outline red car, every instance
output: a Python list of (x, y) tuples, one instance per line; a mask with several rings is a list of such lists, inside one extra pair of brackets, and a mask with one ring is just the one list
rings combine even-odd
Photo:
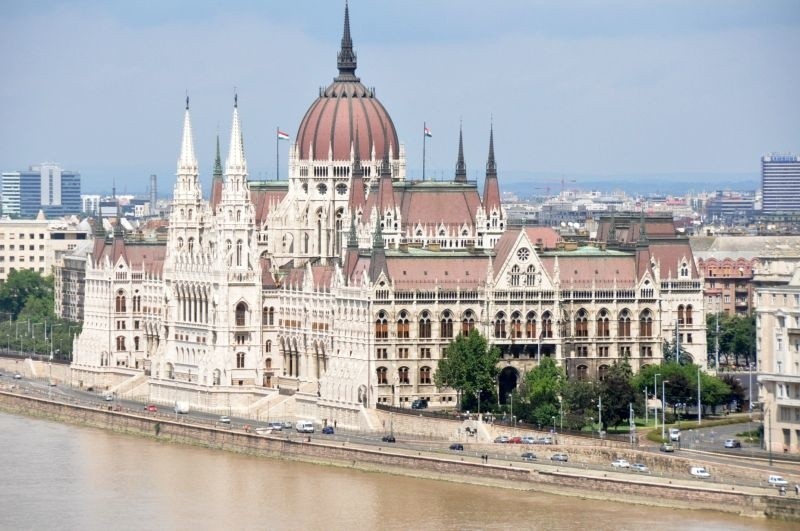
[(521, 444), (522, 442), (522, 438), (518, 436), (514, 437), (513, 437), (507, 442), (514, 444)]
[(157, 406), (153, 404), (149, 404), (144, 407), (145, 411), (153, 412), (157, 412)]

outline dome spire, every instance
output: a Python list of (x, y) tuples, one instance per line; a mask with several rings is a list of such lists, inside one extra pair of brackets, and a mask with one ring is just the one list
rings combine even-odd
[(462, 127), (460, 123), (459, 132), (459, 142), (458, 155), (455, 173), (455, 182), (467, 182), (467, 174), (466, 165), (464, 160), (463, 147), (463, 140)]
[(343, 37), (342, 35), (341, 48), (337, 56), (337, 64), (339, 72), (339, 76), (334, 80), (339, 81), (359, 81), (359, 78), (355, 76), (355, 72), (357, 65), (356, 53), (353, 50), (353, 45), (350, 31), (349, 14), (349, 7), (346, 1), (345, 7)]

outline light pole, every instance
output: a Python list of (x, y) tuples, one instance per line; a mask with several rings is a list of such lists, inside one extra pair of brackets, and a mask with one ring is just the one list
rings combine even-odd
[(665, 383), (668, 383), (668, 381), (662, 379), (662, 408), (661, 406), (662, 414), (662, 442), (665, 438), (665, 408), (666, 404), (665, 395)]
[(645, 425), (646, 427), (649, 422), (648, 413), (648, 405), (647, 403), (648, 399), (647, 386), (645, 386), (644, 391), (644, 400), (645, 420)]
[(553, 428), (553, 434), (557, 433), (556, 432), (556, 426), (555, 421), (556, 417), (554, 416), (552, 416)]
[(702, 415), (701, 392), (701, 380), (700, 369), (698, 365), (697, 376), (697, 388), (698, 386), (697, 395), (698, 421), (698, 425), (700, 425), (702, 421)]
[(719, 324), (720, 302), (721, 296), (718, 296), (717, 299), (716, 327), (715, 336), (715, 369), (719, 374)]
[(602, 410), (601, 412), (602, 404), (602, 395), (599, 395), (598, 406), (598, 437), (602, 439)]
[(480, 398), (481, 390), (476, 390), (475, 393), (477, 404), (477, 409), (478, 419), (480, 416)]
[[(657, 380), (662, 374), (658, 373), (654, 375), (654, 392), (655, 398), (654, 407), (654, 429), (658, 427), (658, 415), (655, 407), (655, 403), (658, 401), (657, 386)], [(662, 402), (663, 400), (663, 394), (662, 396)], [(663, 408), (663, 403), (662, 406)]]
[(513, 392), (508, 394), (510, 406), (510, 418), (512, 426), (514, 425), (513, 406)]
[(560, 423), (560, 431), (563, 432), (563, 397), (559, 395), (559, 403)]

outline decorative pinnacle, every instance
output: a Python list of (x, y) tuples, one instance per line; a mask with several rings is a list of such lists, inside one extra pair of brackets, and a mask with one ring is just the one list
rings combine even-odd
[(197, 173), (197, 162), (195, 155), (189, 107), (189, 99), (187, 95), (186, 103), (182, 141), (180, 157), (178, 164), (178, 173)]
[(353, 49), (353, 45), (350, 31), (349, 14), (349, 7), (346, 1), (345, 8), (344, 25), (343, 34), (341, 42), (341, 48), (337, 56), (337, 64), (340, 75), (335, 79), (338, 81), (359, 81), (355, 74), (357, 63), (356, 55)]
[(187, 93), (186, 98), (186, 105), (185, 109), (188, 110), (189, 110), (189, 97)]
[(491, 173), (496, 174), (497, 170), (495, 159), (493, 139), (493, 125), (490, 125), (490, 138), (489, 153), (488, 160), (486, 166), (487, 173)]
[(223, 173), (221, 162), (220, 149), (219, 139), (219, 135), (217, 135), (216, 140), (216, 154), (214, 166), (214, 171), (213, 175), (216, 177), (222, 177)]
[(459, 132), (459, 142), (458, 155), (455, 174), (455, 181), (462, 182), (467, 181), (467, 172), (465, 163), (464, 159), (463, 148), (463, 140), (462, 127), (460, 123)]
[(360, 149), (358, 133), (358, 127), (356, 127), (354, 141), (353, 146), (354, 150), (353, 173), (354, 176), (358, 175), (363, 177), (363, 170), (360, 159)]
[(226, 167), (226, 174), (232, 174), (247, 175), (247, 170), (243, 147), (243, 139), (238, 110), (238, 94), (236, 94), (234, 100), (233, 120), (231, 134), (229, 152)]

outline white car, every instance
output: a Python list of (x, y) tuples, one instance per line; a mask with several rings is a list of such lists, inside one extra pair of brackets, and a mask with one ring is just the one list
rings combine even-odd
[(771, 475), (768, 477), (768, 481), (769, 485), (774, 486), (786, 486), (788, 485), (788, 481), (783, 478), (782, 476), (776, 475)]
[(643, 473), (649, 473), (650, 469), (645, 465), (641, 463), (635, 463), (631, 465), (630, 469), (633, 471)]
[(630, 464), (627, 460), (623, 459), (615, 459), (611, 464), (612, 467), (617, 468), (630, 468)]
[(679, 441), (681, 436), (681, 432), (680, 429), (676, 428), (670, 428), (669, 431), (669, 435), (670, 441)]
[(219, 422), (225, 424), (230, 424), (231, 422), (231, 420), (229, 416), (222, 416), (219, 418)]
[(695, 477), (702, 479), (710, 478), (710, 473), (703, 467), (690, 467), (690, 474)]

